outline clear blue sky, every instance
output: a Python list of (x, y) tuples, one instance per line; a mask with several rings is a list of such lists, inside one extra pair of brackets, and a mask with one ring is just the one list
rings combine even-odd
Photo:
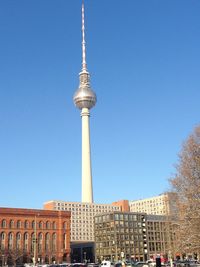
[[(91, 74), (91, 84), (98, 97), (97, 105), (91, 110), (91, 138), (94, 198), (96, 203), (108, 203), (122, 199), (130, 200), (154, 196), (163, 192), (169, 188), (168, 179), (174, 172), (174, 168), (182, 143), (200, 121), (200, 0), (85, 0), (87, 56), (88, 68)], [(81, 201), (81, 120), (79, 111), (75, 108), (72, 99), (79, 82), (78, 75), (81, 68), (81, 0), (0, 0), (0, 189), (0, 206), (34, 208), (41, 208), (44, 202), (53, 199), (69, 201)]]

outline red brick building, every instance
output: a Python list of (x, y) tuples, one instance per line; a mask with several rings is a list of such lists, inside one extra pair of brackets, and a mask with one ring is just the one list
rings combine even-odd
[(112, 203), (113, 206), (117, 206), (121, 208), (119, 209), (123, 212), (129, 212), (130, 211), (129, 202), (128, 200), (120, 200)]
[(70, 212), (64, 211), (56, 211), (44, 210), (28, 209), (6, 208), (0, 208), (0, 266), (11, 264), (15, 262), (20, 263), (31, 262), (48, 263), (56, 262), (58, 263), (70, 261)]

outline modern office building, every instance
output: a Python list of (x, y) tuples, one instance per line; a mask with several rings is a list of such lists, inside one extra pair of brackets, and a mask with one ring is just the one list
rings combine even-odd
[(148, 259), (148, 251), (146, 227), (146, 214), (141, 213), (121, 212), (111, 212), (113, 213), (104, 214), (95, 216), (95, 232), (96, 260), (101, 261), (104, 259), (108, 259), (114, 261), (126, 259), (130, 259), (134, 260), (145, 261)]
[(144, 212), (148, 214), (157, 215), (172, 215), (174, 212), (175, 207), (173, 205), (173, 194), (169, 193), (165, 194), (162, 194), (158, 196), (153, 197), (139, 200), (129, 201), (130, 211), (133, 212)]
[(168, 216), (152, 215), (147, 215), (147, 227), (148, 247), (149, 257), (155, 259), (156, 255), (161, 255), (164, 259), (168, 259), (171, 257), (175, 259), (179, 254), (176, 244), (178, 236), (178, 229), (177, 227), (178, 225), (176, 221), (171, 220), (170, 221)]
[(0, 258), (1, 266), (7, 265), (11, 265), (34, 262), (35, 263), (50, 263), (55, 262), (60, 263), (64, 261), (70, 262), (70, 212), (60, 211), (53, 211), (30, 209), (6, 208), (0, 208)]
[(122, 212), (111, 212), (113, 213), (103, 214), (95, 216), (95, 246), (96, 260), (101, 261), (107, 259), (115, 261), (126, 259), (132, 260), (145, 261), (148, 259), (154, 259), (159, 255), (166, 261), (171, 257), (176, 258), (178, 254), (176, 250), (176, 245), (177, 233), (176, 235), (177, 225), (175, 221), (169, 221), (167, 216), (152, 215), (148, 215), (144, 213)]
[(69, 202), (52, 200), (44, 203), (44, 209), (49, 210), (71, 211), (71, 242), (94, 242), (94, 216), (98, 214), (101, 214), (116, 211), (120, 211), (120, 206), (114, 206), (111, 204), (97, 204), (93, 203), (73, 202)]

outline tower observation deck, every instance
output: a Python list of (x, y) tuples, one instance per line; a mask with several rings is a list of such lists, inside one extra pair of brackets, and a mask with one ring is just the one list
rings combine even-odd
[(76, 91), (74, 95), (73, 99), (75, 106), (81, 110), (82, 126), (82, 202), (93, 203), (93, 197), (92, 174), (91, 157), (90, 140), (90, 124), (89, 126), (90, 109), (95, 105), (97, 100), (95, 92), (91, 89), (90, 82), (90, 75), (88, 71), (87, 72), (86, 55), (85, 30), (84, 11), (84, 1), (82, 4), (82, 68), (79, 74), (79, 87)]

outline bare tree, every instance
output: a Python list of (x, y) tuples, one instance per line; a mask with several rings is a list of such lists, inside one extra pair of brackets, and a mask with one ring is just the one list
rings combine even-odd
[(179, 251), (183, 253), (190, 254), (195, 253), (199, 254), (200, 250), (200, 126), (195, 128), (193, 133), (191, 134), (183, 145), (182, 149), (179, 155), (179, 160), (176, 166), (176, 173), (174, 177), (170, 179), (172, 187), (172, 191), (176, 194), (175, 202), (178, 209), (179, 230), (179, 236), (180, 240), (179, 244)]
[(7, 257), (14, 267), (15, 266), (18, 264), (22, 264), (23, 260), (23, 256), (24, 254), (23, 250), (15, 248), (16, 249), (9, 249), (7, 253), (8, 253), (8, 256)]

